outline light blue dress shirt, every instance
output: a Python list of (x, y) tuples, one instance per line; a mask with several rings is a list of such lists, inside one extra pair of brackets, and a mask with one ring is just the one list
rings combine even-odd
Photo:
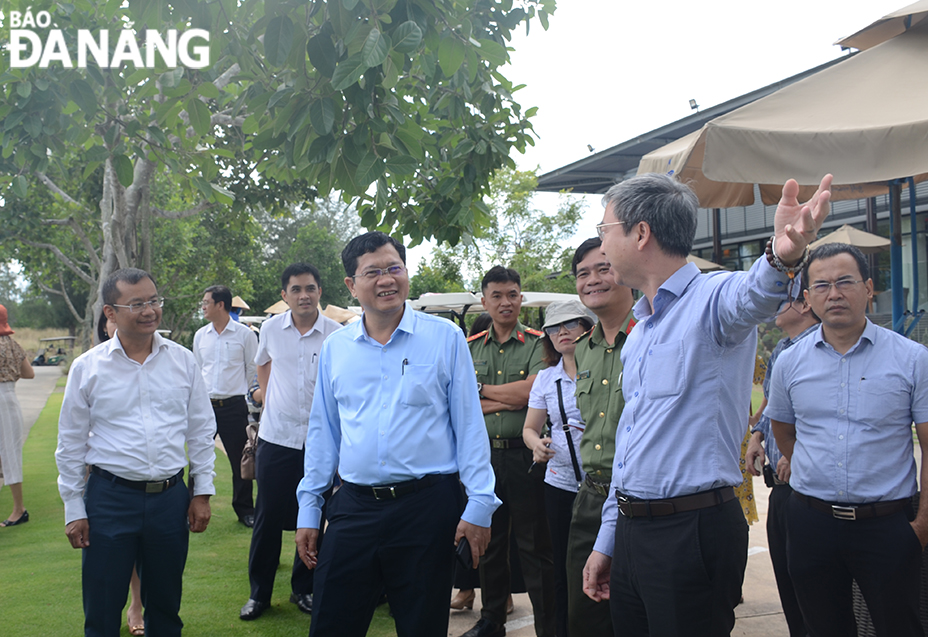
[(461, 519), (476, 525), (489, 528), (493, 512), (502, 503), (495, 495), (495, 477), (490, 464), (489, 442), (478, 397), (473, 362), (462, 331), (448, 320), (415, 311), (407, 301), (401, 322), (385, 346), (368, 336), (362, 319), (334, 333), (323, 344), (306, 442), (304, 477), (297, 488), (300, 528), (319, 528), (323, 493), (331, 486), (336, 469), (343, 480), (360, 485), (389, 485), (423, 477), (428, 474), (459, 474), (469, 499)]
[[(660, 499), (677, 497), (741, 483), (740, 454), (750, 401), (756, 350), (756, 325), (772, 319), (787, 296), (787, 277), (770, 266), (762, 256), (749, 271), (703, 274), (691, 263), (680, 268), (661, 285), (654, 299), (653, 309), (646, 296), (639, 300), (633, 309), (637, 324), (629, 334), (622, 351), (624, 408), (616, 434), (616, 452), (613, 464), (612, 487), (625, 495), (642, 499)], [(612, 556), (618, 507), (615, 497), (608, 497), (604, 505), (602, 523), (594, 550)], [(798, 292), (798, 278), (793, 287)]]
[(835, 503), (861, 503), (909, 498), (916, 490), (916, 466), (913, 453), (912, 423), (928, 423), (928, 349), (894, 332), (874, 325), (868, 320), (861, 338), (845, 355), (838, 354), (823, 338), (821, 328), (781, 355), (774, 370), (766, 413), (773, 420), (795, 424), (797, 437), (791, 462), (791, 487), (800, 493)]
[[(770, 392), (770, 384), (772, 377), (772, 371), (779, 356), (784, 351), (802, 339), (819, 329), (819, 324), (807, 328), (794, 339), (790, 339), (788, 336), (781, 339), (774, 348), (768, 361), (764, 379), (762, 384), (764, 396), (769, 400)], [(764, 438), (766, 462), (776, 471), (777, 465), (782, 454), (779, 450), (772, 432), (769, 418), (766, 409), (752, 430), (752, 433), (761, 432)]]

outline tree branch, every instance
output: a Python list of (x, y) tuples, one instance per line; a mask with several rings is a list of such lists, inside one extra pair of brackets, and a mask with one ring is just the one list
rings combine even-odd
[(193, 216), (203, 211), (217, 206), (218, 204), (214, 202), (202, 202), (195, 207), (182, 211), (167, 211), (151, 205), (151, 211), (163, 218), (172, 219), (178, 219)]
[(84, 317), (78, 314), (72, 303), (68, 294), (67, 294), (62, 273), (59, 270), (59, 281), (61, 285), (61, 289), (60, 291), (50, 287), (40, 282), (39, 287), (48, 293), (58, 295), (63, 297), (69, 310), (78, 322), (78, 323), (83, 324), (86, 322)]
[(92, 286), (96, 285), (96, 281), (92, 277), (82, 270), (57, 247), (51, 244), (34, 242), (29, 240), (16, 237), (20, 242), (30, 246), (49, 250), (70, 270), (83, 281)]
[(41, 221), (42, 225), (62, 226), (66, 226), (70, 228), (83, 245), (89, 256), (91, 262), (94, 268), (99, 271), (102, 264), (96, 250), (86, 234), (80, 226), (80, 225), (72, 216), (67, 219), (50, 219)]
[(36, 177), (50, 190), (61, 197), (66, 202), (86, 210), (86, 209), (82, 204), (75, 200), (58, 186), (45, 174), (41, 172), (35, 172)]
[(221, 90), (231, 82), (232, 78), (240, 72), (241, 68), (239, 64), (235, 63), (227, 70), (214, 80), (213, 84)]

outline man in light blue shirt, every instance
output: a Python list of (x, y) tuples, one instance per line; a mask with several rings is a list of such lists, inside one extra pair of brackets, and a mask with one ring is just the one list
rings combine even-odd
[(611, 484), (615, 494), (604, 503), (602, 525), (584, 572), (584, 590), (595, 601), (609, 597), (616, 634), (626, 636), (669, 635), (713, 636), (729, 634), (734, 624), (734, 607), (739, 601), (747, 555), (747, 525), (732, 486), (742, 482), (739, 466), (756, 351), (756, 325), (772, 318), (783, 301), (798, 292), (795, 277), (809, 241), (814, 238), (829, 208), (831, 176), (826, 176), (812, 199), (804, 206), (797, 201), (798, 183), (787, 181), (775, 215), (772, 259), (760, 258), (748, 272), (704, 274), (686, 261), (695, 233), (698, 202), (690, 189), (667, 175), (648, 174), (617, 184), (606, 193), (604, 221), (596, 227), (617, 282), (645, 294), (633, 309), (637, 323), (622, 348), (624, 407), (617, 431)]
[(912, 422), (916, 428), (924, 458), (928, 452), (928, 348), (891, 331), (874, 325), (865, 317), (873, 289), (866, 257), (856, 248), (843, 244), (826, 244), (813, 251), (804, 274), (808, 281), (807, 300), (822, 321), (821, 329), (782, 354), (773, 373), (767, 414), (782, 453), (790, 462), (793, 493), (787, 505), (788, 563), (807, 628), (812, 636), (856, 634), (851, 592), (852, 579), (858, 583), (878, 635), (900, 637), (924, 635), (919, 620), (920, 555), (928, 539), (927, 464), (923, 463), (921, 479), (922, 493), (918, 515), (910, 524), (911, 497), (916, 491), (916, 465), (913, 452)]
[[(475, 567), (489, 542), (491, 517), (500, 502), (495, 495), (495, 481), (471, 358), (462, 331), (448, 320), (416, 312), (406, 302), (409, 290), (404, 246), (388, 235), (374, 231), (351, 240), (342, 253), (348, 288), (364, 309), (362, 320), (334, 333), (323, 345), (306, 442), (305, 475), (297, 490), (300, 507), (296, 540), (299, 554), (309, 568), (316, 568), (314, 611), (310, 635), (365, 636), (378, 599), (385, 587), (400, 635), (447, 635), (455, 544), (466, 537)], [(331, 486), (336, 469), (344, 483), (327, 504), (328, 525), (320, 553), (316, 547), (324, 492)], [(464, 507), (458, 477), (468, 493)]]

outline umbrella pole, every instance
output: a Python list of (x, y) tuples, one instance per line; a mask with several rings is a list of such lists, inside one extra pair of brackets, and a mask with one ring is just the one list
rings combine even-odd
[(904, 298), (902, 270), (901, 223), (901, 181), (894, 180), (889, 183), (890, 213), (890, 241), (892, 300), (892, 312), (893, 330), (900, 333), (904, 332)]
[(921, 318), (923, 311), (919, 311), (919, 270), (917, 232), (916, 215), (916, 194), (914, 178), (910, 177), (906, 179), (909, 187), (910, 221), (910, 225), (912, 249), (912, 276), (911, 281), (912, 291), (912, 312), (913, 320), (905, 330), (905, 336), (909, 336)]

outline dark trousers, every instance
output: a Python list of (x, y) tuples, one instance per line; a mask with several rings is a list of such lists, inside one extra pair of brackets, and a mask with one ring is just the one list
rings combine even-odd
[(576, 637), (609, 635), (613, 634), (612, 620), (608, 601), (596, 602), (586, 596), (582, 589), (582, 571), (591, 553), (601, 525), (601, 514), (605, 496), (599, 494), (584, 482), (576, 495), (568, 540), (567, 562), (568, 614), (569, 633)]
[(747, 559), (748, 527), (738, 500), (734, 499), (721, 505), (667, 516), (626, 518), (620, 513), (617, 520), (610, 584), (610, 604), (616, 637), (672, 637), (683, 635), (690, 637), (729, 637), (735, 622), (734, 608), (739, 602)]
[(245, 516), (254, 514), (253, 481), (241, 479), (241, 460), (244, 447), (247, 441), (246, 429), (248, 422), (248, 410), (244, 395), (223, 400), (223, 407), (213, 403), (213, 409), (217, 425), (217, 433), (221, 440), (231, 466), (233, 490), (232, 506), (240, 520)]
[(545, 505), (552, 545), (555, 588), (556, 630), (557, 637), (568, 637), (568, 604), (566, 560), (573, 505), (577, 493), (555, 487), (546, 483), (544, 488), (545, 498)]
[(787, 546), (789, 570), (809, 634), (815, 637), (848, 637), (857, 635), (852, 598), (852, 579), (856, 581), (867, 604), (876, 634), (882, 637), (920, 637), (924, 634), (918, 618), (919, 581), (922, 547), (904, 512), (871, 519), (850, 521), (837, 519), (823, 512), (817, 511), (794, 496), (787, 503), (789, 536)]
[(506, 607), (511, 585), (509, 557), (510, 532), (515, 534), (526, 586), (533, 608), (536, 634), (540, 637), (555, 637), (554, 578), (551, 540), (545, 512), (543, 470), (528, 471), (532, 462), (532, 452), (525, 448), (515, 449), (491, 449), (491, 461), (496, 477), (496, 495), (503, 501), (492, 517), (491, 539), (485, 555), (480, 561), (480, 573), (482, 600), (481, 617), (495, 623), (504, 624), (506, 620)]
[(768, 547), (782, 607), (789, 630), (790, 637), (806, 637), (807, 633), (791, 577), (788, 571), (786, 550), (787, 544), (787, 502), (792, 491), (789, 484), (772, 486), (769, 498), (766, 527)]
[[(280, 561), (283, 530), (295, 530), (298, 510), (296, 488), (303, 475), (303, 451), (278, 445), (259, 438), (256, 450), (255, 468), (258, 487), (255, 512), (255, 520), (249, 554), (248, 569), (251, 589), (250, 598), (265, 603), (270, 603), (277, 569)], [(306, 568), (295, 549), (291, 578), (291, 592), (298, 594), (313, 594), (313, 572)], [(323, 509), (322, 527), (325, 523), (325, 509)]]
[(317, 568), (313, 618), (309, 633), (311, 637), (362, 637), (366, 634), (379, 598), (386, 591), (399, 637), (448, 635), (448, 602), (451, 592), (455, 531), (464, 505), (457, 475), (453, 474), (422, 490), (396, 499), (379, 500), (344, 486), (333, 495), (328, 504), (329, 523), (325, 543), (321, 549)]
[(189, 534), (187, 526), (188, 493), (182, 482), (160, 493), (150, 494), (121, 485), (91, 473), (84, 494), (89, 529), (89, 546), (82, 550), (82, 582), (85, 619), (84, 631), (85, 637), (115, 637), (119, 635), (133, 566), (137, 564), (142, 583), (141, 588), (146, 634), (164, 636), (180, 636), (183, 625), (179, 615), (181, 601), (183, 573), (187, 557)]

